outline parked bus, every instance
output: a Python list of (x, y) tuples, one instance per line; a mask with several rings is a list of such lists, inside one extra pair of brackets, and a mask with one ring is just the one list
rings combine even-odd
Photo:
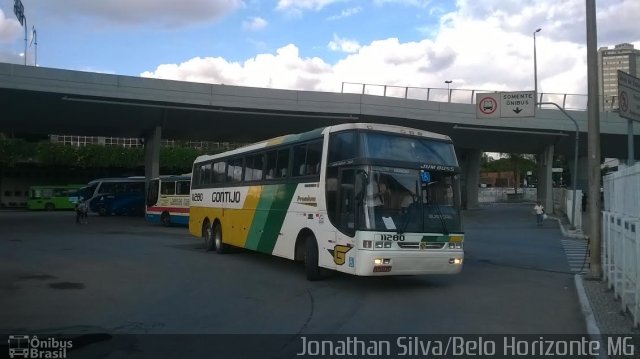
[(152, 180), (149, 184), (147, 192), (146, 205), (146, 216), (147, 220), (153, 223), (160, 223), (166, 226), (175, 224), (188, 226), (190, 195), (190, 189), (191, 175), (181, 175), (179, 176), (161, 176)]
[(219, 154), (200, 156), (194, 162), (192, 175), (189, 230), (192, 235), (203, 238), (206, 249), (224, 253), (231, 245), (303, 262), (307, 278), (312, 281), (322, 278), (327, 269), (363, 276), (433, 274), (454, 274), (461, 271), (464, 255), (459, 176), (459, 169), (453, 145), (449, 137), (421, 130), (388, 125), (362, 123), (331, 126), (295, 135), (287, 135)]
[(105, 178), (93, 180), (85, 187), (78, 191), (82, 201), (88, 202), (88, 207), (91, 212), (97, 213), (102, 216), (111, 215), (144, 215), (145, 211), (145, 200), (144, 196), (145, 184), (145, 177), (126, 177), (122, 178)]
[(83, 185), (53, 185), (51, 186), (31, 186), (29, 189), (29, 196), (27, 202), (27, 206), (29, 210), (54, 210), (63, 209), (65, 210), (74, 209), (77, 199), (77, 195), (76, 193)]

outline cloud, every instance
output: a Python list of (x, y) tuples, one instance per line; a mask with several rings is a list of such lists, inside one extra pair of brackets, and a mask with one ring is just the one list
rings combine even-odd
[(264, 19), (260, 17), (253, 17), (248, 20), (244, 21), (243, 22), (243, 28), (246, 30), (253, 30), (251, 31), (259, 30), (265, 28), (268, 24), (268, 22)]
[(132, 1), (126, 0), (93, 1), (79, 0), (58, 0), (54, 2), (45, 1), (40, 4), (45, 10), (48, 16), (55, 16), (66, 20), (78, 16), (82, 16), (99, 19), (105, 22), (132, 25), (139, 25), (154, 24), (164, 27), (182, 27), (198, 22), (215, 21), (244, 6), (244, 2), (240, 0), (138, 0)]
[(0, 42), (5, 43), (10, 43), (15, 41), (20, 38), (22, 32), (22, 28), (19, 22), (15, 19), (6, 17), (2, 9), (0, 9)]
[[(242, 62), (230, 62), (222, 58), (196, 58), (177, 64), (165, 64), (146, 72), (142, 76), (237, 85), (302, 90), (340, 91), (343, 82), (423, 87), (444, 87), (443, 80), (453, 80), (452, 89), (519, 90), (533, 90), (533, 31), (539, 27), (544, 28), (537, 36), (538, 89), (542, 92), (586, 94), (586, 40), (584, 20), (584, 1), (576, 0), (558, 2), (549, 0), (504, 2), (500, 0), (487, 0), (480, 3), (469, 0), (458, 0), (456, 9), (442, 17), (436, 31), (431, 32), (429, 38), (409, 42), (394, 38), (380, 39), (363, 44), (354, 39), (343, 39), (334, 34), (328, 46), (332, 50), (345, 52), (344, 56), (331, 63), (317, 57), (305, 57), (295, 44), (289, 44), (272, 53), (261, 53)], [(599, 31), (599, 46), (608, 46), (623, 42), (630, 42), (640, 49), (640, 31), (633, 16), (640, 12), (638, 0), (603, 0), (599, 2), (598, 25), (606, 29)], [(304, 3), (310, 9), (327, 5), (331, 1), (295, 1), (302, 8)], [(294, 2), (283, 1), (279, 4), (295, 7)]]
[(428, 0), (374, 0), (374, 4), (378, 6), (381, 6), (389, 4), (393, 5), (397, 5), (412, 6), (416, 7), (425, 8), (432, 6), (433, 6), (432, 1)]
[(328, 48), (333, 51), (340, 51), (348, 53), (352, 53), (356, 52), (360, 49), (360, 45), (357, 41), (348, 39), (340, 38), (335, 34), (333, 36), (333, 40), (328, 43)]
[(330, 21), (337, 20), (353, 16), (362, 11), (362, 7), (355, 7), (353, 8), (343, 9), (340, 14), (331, 16), (326, 19)]
[(342, 0), (278, 0), (278, 5), (277, 3), (276, 9), (282, 11), (298, 11), (309, 10), (318, 11), (331, 4), (341, 1)]
[(331, 66), (318, 58), (300, 58), (298, 47), (291, 44), (277, 50), (275, 54), (260, 54), (241, 63), (237, 62), (229, 62), (221, 57), (195, 58), (180, 64), (167, 64), (158, 66), (154, 71), (148, 71), (141, 74), (142, 77), (162, 78), (198, 82), (260, 87), (291, 89), (313, 89), (322, 88), (321, 83), (331, 72)]

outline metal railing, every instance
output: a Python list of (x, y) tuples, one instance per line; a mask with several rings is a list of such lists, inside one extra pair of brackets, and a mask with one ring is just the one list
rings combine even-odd
[[(500, 91), (464, 89), (430, 88), (376, 84), (371, 84), (347, 82), (342, 82), (341, 93), (353, 93), (378, 96), (431, 101), (470, 104), (475, 104), (476, 96), (477, 93), (495, 93)], [(538, 102), (552, 102), (557, 104), (562, 108), (566, 110), (574, 110), (583, 111), (587, 109), (587, 94), (581, 94), (545, 93), (541, 92), (538, 95)], [(603, 110), (609, 111), (617, 109), (617, 96), (612, 96), (608, 102), (609, 108)], [(549, 106), (541, 105), (540, 108), (553, 108)]]
[(604, 189), (604, 208), (602, 220), (602, 231), (603, 235), (602, 248), (603, 277), (609, 288), (613, 288), (615, 297), (620, 299), (622, 311), (628, 311), (632, 314), (634, 327), (638, 327), (640, 323), (640, 262), (640, 195), (640, 163), (631, 167), (623, 168), (604, 177), (603, 183)]

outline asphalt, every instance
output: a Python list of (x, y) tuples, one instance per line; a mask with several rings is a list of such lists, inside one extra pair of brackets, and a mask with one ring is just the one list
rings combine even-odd
[[(587, 261), (584, 272), (575, 274), (576, 287), (585, 319), (587, 329), (590, 335), (595, 336), (603, 335), (640, 334), (640, 328), (634, 328), (632, 316), (629, 312), (622, 309), (620, 299), (615, 297), (614, 292), (607, 282), (601, 279), (594, 279), (589, 276), (589, 264)], [(569, 221), (565, 218), (555, 218), (560, 224), (562, 232), (565, 237), (588, 241), (589, 225), (587, 213), (582, 213), (583, 232), (570, 230)]]

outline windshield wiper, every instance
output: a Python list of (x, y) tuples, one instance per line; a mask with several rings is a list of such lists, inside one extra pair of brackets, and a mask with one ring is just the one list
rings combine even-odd
[(439, 205), (436, 203), (432, 203), (434, 204), (429, 204), (435, 206), (437, 212), (440, 219), (444, 235), (449, 235), (449, 233), (446, 223)]

